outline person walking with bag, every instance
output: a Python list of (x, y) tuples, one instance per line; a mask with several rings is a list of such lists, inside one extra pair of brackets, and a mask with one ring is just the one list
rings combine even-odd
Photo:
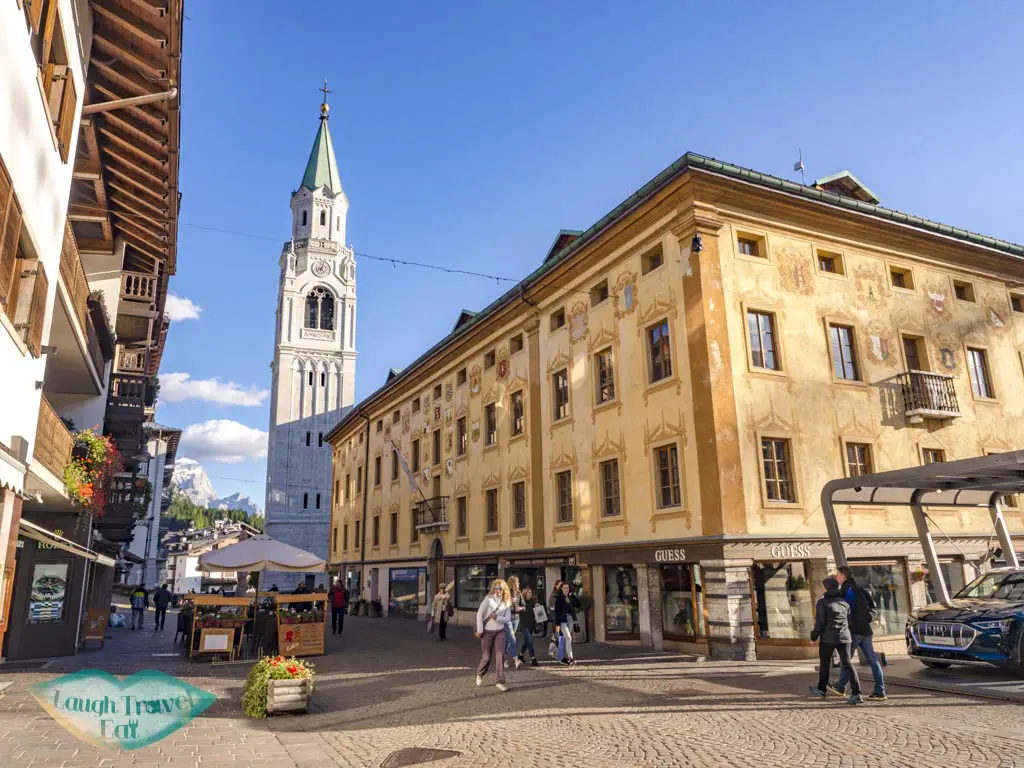
[(860, 681), (851, 660), (850, 649), (852, 639), (849, 623), (850, 607), (844, 597), (839, 583), (835, 578), (827, 577), (822, 581), (826, 592), (817, 602), (815, 612), (815, 624), (810, 636), (811, 640), (819, 642), (819, 676), (817, 685), (808, 686), (811, 694), (819, 698), (825, 698), (831, 670), (831, 659), (834, 652), (838, 652), (843, 673), (851, 683), (852, 691), (846, 702), (853, 705), (862, 703)]
[(482, 601), (477, 612), (475, 631), (475, 636), (481, 640), (481, 658), (476, 677), (476, 686), (481, 686), (493, 660), (496, 672), (496, 687), (503, 692), (507, 690), (505, 682), (504, 654), (507, 641), (506, 626), (511, 620), (511, 594), (505, 581), (498, 579), (492, 583), (490, 592)]
[(522, 591), (523, 605), (520, 621), (520, 629), (522, 633), (522, 640), (517, 658), (517, 667), (526, 663), (525, 654), (529, 652), (532, 666), (539, 666), (533, 640), (535, 629), (543, 626), (547, 618), (544, 608), (535, 600), (532, 588), (528, 587)]
[[(549, 656), (560, 660), (562, 655), (563, 647), (557, 624), (552, 621), (551, 626), (549, 649)], [(562, 580), (556, 580), (547, 601), (547, 615), (554, 618), (555, 612), (555, 605), (557, 600), (561, 593)]]
[[(454, 612), (452, 607), (450, 595), (448, 591), (448, 585), (442, 584), (439, 588), (437, 593), (433, 599), (431, 607), (431, 620), (438, 631), (439, 641), (446, 641), (446, 630), (448, 619)], [(433, 627), (429, 628), (432, 632)]]
[(508, 584), (511, 597), (511, 622), (506, 626), (507, 640), (505, 652), (505, 660), (506, 668), (509, 664), (509, 659), (515, 659), (515, 666), (517, 670), (522, 663), (517, 654), (517, 643), (516, 634), (518, 630), (524, 609), (524, 605), (518, 577), (513, 576), (508, 579)]
[(569, 583), (563, 582), (561, 586), (561, 592), (555, 601), (555, 623), (560, 634), (559, 661), (568, 666), (575, 666), (576, 662), (573, 655), (572, 640), (572, 632), (577, 620), (576, 612), (580, 605), (578, 598), (572, 595)]

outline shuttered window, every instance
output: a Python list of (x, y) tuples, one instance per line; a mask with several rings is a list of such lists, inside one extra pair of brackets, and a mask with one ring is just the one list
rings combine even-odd
[[(44, 0), (24, 0), (24, 6), (30, 21), (33, 32), (37, 34), (40, 32), (42, 21), (44, 6)], [(54, 2), (49, 5), (55, 5)]]
[(1, 159), (0, 162), (0, 304), (13, 323), (15, 316), (19, 286), (17, 265), (18, 257), (18, 247), (22, 223), (21, 208), (14, 193), (12, 181)]
[(42, 331), (45, 319), (45, 313), (48, 288), (48, 281), (43, 263), (37, 260), (35, 270), (35, 277), (31, 295), (31, 300), (24, 329), (25, 333), (25, 342), (31, 354), (35, 357), (39, 357), (41, 353), (42, 339)]
[(71, 143), (74, 137), (77, 124), (75, 117), (77, 98), (77, 91), (74, 81), (72, 68), (68, 67), (65, 72), (62, 92), (56, 126), (59, 151), (63, 162), (67, 163), (69, 159)]

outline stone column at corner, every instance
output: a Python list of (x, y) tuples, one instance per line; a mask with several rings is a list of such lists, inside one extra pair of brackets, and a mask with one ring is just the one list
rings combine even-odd
[(732, 660), (755, 661), (756, 655), (749, 575), (753, 560), (730, 559), (726, 560), (702, 560), (700, 564), (704, 577), (705, 598), (708, 614), (708, 635), (709, 655), (710, 660)]

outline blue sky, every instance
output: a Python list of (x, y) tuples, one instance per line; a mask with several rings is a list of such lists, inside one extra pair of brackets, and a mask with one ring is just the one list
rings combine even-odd
[[(801, 147), (809, 180), (848, 168), (890, 207), (1024, 243), (1017, 172), (1024, 166), (1020, 90), (1024, 66), (1016, 53), (1024, 8), (1008, 1), (966, 5), (943, 2), (860, 5), (829, 3), (523, 2), (258, 3), (220, 0), (187, 3), (183, 57), (181, 187), (178, 271), (170, 291), (198, 308), (198, 318), (173, 322), (161, 370), (164, 384), (157, 420), (187, 429), (180, 454), (201, 459), (221, 496), (240, 491), (263, 503), (265, 462), (257, 457), (267, 425), (279, 248), (290, 235), (289, 195), (298, 185), (316, 130), (322, 79), (331, 87), (331, 128), (343, 183), (350, 202), (348, 236), (356, 251), (521, 277), (536, 268), (560, 228), (585, 228), (687, 150), (789, 178)], [(381, 385), (389, 367), (402, 367), (449, 331), (461, 307), (480, 309), (504, 290), (495, 282), (358, 259), (357, 400)]]

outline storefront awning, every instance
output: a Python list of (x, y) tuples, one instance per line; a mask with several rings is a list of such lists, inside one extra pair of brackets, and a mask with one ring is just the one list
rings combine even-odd
[(58, 548), (105, 566), (113, 567), (116, 563), (112, 558), (96, 552), (65, 538), (23, 518), (19, 521), (19, 535), (27, 537), (50, 546)]

